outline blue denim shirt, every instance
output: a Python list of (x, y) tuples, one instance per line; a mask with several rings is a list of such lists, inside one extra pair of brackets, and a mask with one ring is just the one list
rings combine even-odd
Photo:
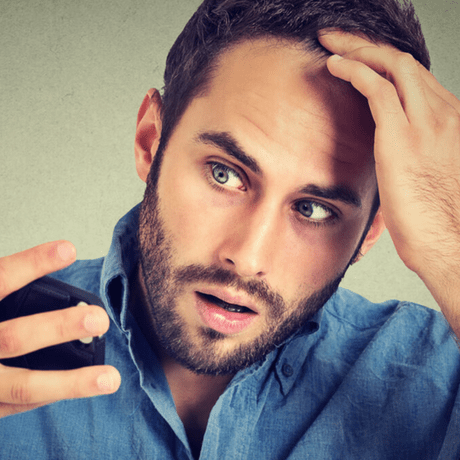
[[(391, 301), (376, 305), (347, 290), (340, 289), (321, 311), (294, 336), (260, 362), (238, 373), (218, 400), (210, 415), (200, 458), (218, 460), (314, 459), (318, 460), (427, 459), (458, 460), (460, 456), (460, 401), (457, 395), (460, 381), (459, 351), (446, 322), (439, 313), (411, 303)], [(104, 259), (77, 262), (54, 276), (102, 296), (112, 321), (107, 336), (106, 362), (118, 368), (123, 379), (118, 393), (87, 399), (62, 401), (39, 409), (0, 420), (0, 459), (162, 459), (192, 459), (184, 428), (177, 414), (170, 391), (158, 359), (147, 343), (127, 307), (129, 293), (127, 280), (137, 264), (137, 223), (139, 208), (135, 207), (116, 226), (110, 251)]]

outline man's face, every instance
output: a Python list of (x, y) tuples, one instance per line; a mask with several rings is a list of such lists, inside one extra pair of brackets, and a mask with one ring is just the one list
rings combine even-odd
[(150, 305), (149, 317), (157, 342), (176, 360), (198, 373), (233, 373), (261, 358), (293, 333), (320, 308), (335, 290), (354, 254), (367, 223), (376, 186), (372, 149), (374, 126), (366, 101), (346, 84), (330, 76), (323, 61), (318, 62), (300, 49), (273, 41), (258, 40), (238, 45), (223, 55), (206, 95), (193, 99), (169, 141), (160, 171), (152, 171), (142, 209), (139, 230), (143, 279)]

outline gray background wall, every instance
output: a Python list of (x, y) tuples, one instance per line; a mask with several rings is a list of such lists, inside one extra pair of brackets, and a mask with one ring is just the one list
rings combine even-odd
[[(133, 158), (133, 141), (137, 109), (146, 91), (151, 87), (161, 88), (164, 63), (168, 50), (200, 0), (0, 0), (0, 255), (6, 255), (53, 239), (69, 239), (76, 245), (79, 258), (93, 258), (103, 256), (108, 248), (113, 227), (123, 214), (143, 198), (143, 184), (136, 175)], [(436, 304), (417, 276), (407, 270), (398, 258), (387, 233), (366, 257), (349, 271), (343, 285), (375, 301), (396, 298), (415, 301), (432, 307)], [(460, 40), (458, 23), (460, 12), (459, 2), (447, 0), (414, 0), (432, 56), (433, 72), (440, 82), (460, 97), (458, 44)]]

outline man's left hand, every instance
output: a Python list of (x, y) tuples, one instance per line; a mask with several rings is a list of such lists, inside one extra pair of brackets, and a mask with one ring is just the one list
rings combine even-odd
[(333, 76), (349, 82), (368, 99), (370, 109), (376, 125), (374, 147), (377, 177), (384, 219), (399, 256), (408, 267), (419, 275), (433, 295), (455, 332), (460, 338), (460, 112), (460, 101), (437, 81), (433, 75), (409, 54), (404, 53), (389, 45), (375, 44), (368, 40), (345, 32), (324, 30), (319, 39), (323, 46), (343, 59), (332, 57), (328, 59), (327, 66)]

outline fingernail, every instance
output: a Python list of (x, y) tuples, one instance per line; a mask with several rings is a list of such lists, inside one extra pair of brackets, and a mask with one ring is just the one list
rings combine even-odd
[(59, 256), (63, 261), (67, 261), (75, 258), (76, 254), (76, 252), (75, 248), (72, 244), (66, 243), (60, 243), (57, 248), (57, 252)]
[(333, 55), (329, 58), (329, 60), (338, 62), (343, 60), (344, 58), (342, 56), (335, 54)]
[(114, 386), (114, 380), (112, 375), (107, 373), (100, 375), (97, 379), (97, 383), (99, 390), (103, 392), (107, 392), (113, 390)]
[(117, 384), (115, 376), (111, 373), (105, 373), (100, 375), (97, 379), (97, 383), (98, 387), (101, 392), (111, 392), (116, 388)]
[(86, 315), (84, 319), (84, 326), (86, 330), (87, 331), (91, 334), (93, 335), (97, 335), (101, 332), (103, 319), (99, 315), (91, 313), (91, 314)]

